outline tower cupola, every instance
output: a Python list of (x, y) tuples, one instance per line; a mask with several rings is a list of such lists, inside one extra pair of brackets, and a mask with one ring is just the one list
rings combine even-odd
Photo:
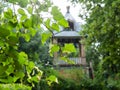
[(70, 6), (68, 6), (66, 7), (67, 11), (65, 15), (65, 19), (68, 21), (69, 27), (66, 29), (70, 31), (75, 31), (75, 20), (70, 13)]

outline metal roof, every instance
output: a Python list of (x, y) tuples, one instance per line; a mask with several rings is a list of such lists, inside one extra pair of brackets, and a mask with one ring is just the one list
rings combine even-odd
[(62, 37), (65, 38), (80, 38), (80, 34), (76, 31), (62, 31), (58, 33), (56, 33), (55, 32), (54, 37), (59, 38), (59, 37), (62, 38)]

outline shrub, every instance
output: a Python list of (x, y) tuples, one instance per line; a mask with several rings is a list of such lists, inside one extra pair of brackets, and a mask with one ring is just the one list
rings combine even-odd
[(46, 72), (43, 73), (45, 74), (43, 75), (47, 77), (51, 75), (55, 75), (58, 79), (58, 83), (52, 83), (51, 86), (49, 86), (44, 78), (45, 78), (44, 76), (40, 82), (39, 87), (40, 85), (40, 89), (34, 89), (37, 90), (120, 90), (120, 77), (119, 79), (120, 75), (119, 74), (114, 76), (114, 74), (112, 77), (112, 75), (108, 77), (107, 77), (102, 73), (104, 72), (94, 72), (95, 76), (94, 79), (89, 78), (88, 75), (87, 76), (84, 72), (83, 74), (83, 69), (81, 68), (75, 68), (67, 69), (69, 68), (65, 69), (66, 68), (58, 70), (50, 69), (46, 68), (48, 69), (42, 70)]

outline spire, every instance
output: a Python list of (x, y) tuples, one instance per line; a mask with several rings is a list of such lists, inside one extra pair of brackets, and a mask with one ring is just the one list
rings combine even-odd
[(66, 9), (67, 9), (67, 13), (70, 13), (70, 6), (67, 6)]
[(70, 13), (70, 6), (68, 6), (66, 7), (67, 11), (65, 15), (66, 20), (70, 20), (70, 21), (74, 22), (75, 20)]
[(70, 13), (70, 6), (68, 6), (66, 7), (67, 11), (65, 17), (68, 22), (69, 25), (69, 29), (74, 31), (74, 26), (75, 20)]

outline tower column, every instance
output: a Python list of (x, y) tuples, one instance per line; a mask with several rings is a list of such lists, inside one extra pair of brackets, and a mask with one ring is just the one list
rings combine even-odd
[(85, 49), (84, 44), (81, 44), (81, 61), (83, 65), (86, 65), (86, 58), (85, 55), (86, 57), (85, 53)]
[[(80, 54), (81, 62), (82, 65), (86, 65), (86, 60), (85, 49), (85, 45), (83, 43), (79, 43)], [(83, 37), (82, 40), (84, 39)]]
[(78, 43), (79, 47), (79, 52), (80, 64), (82, 64), (81, 57), (81, 46), (80, 42)]
[[(58, 54), (57, 52), (54, 52), (54, 56), (53, 63), (55, 66), (57, 64)], [(53, 44), (57, 44), (57, 39), (55, 38), (53, 38)]]

